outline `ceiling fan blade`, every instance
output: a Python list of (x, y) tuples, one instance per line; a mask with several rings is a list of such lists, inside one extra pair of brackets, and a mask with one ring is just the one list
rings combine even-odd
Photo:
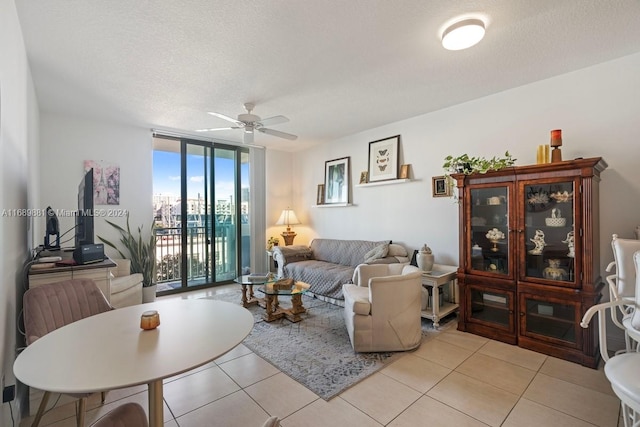
[(265, 128), (259, 128), (258, 131), (274, 136), (290, 140), (295, 140), (299, 137), (298, 136), (291, 134), (271, 129)]
[(239, 129), (242, 127), (236, 126), (232, 127), (227, 127), (217, 128), (199, 129), (195, 130), (195, 132), (202, 132), (217, 131), (226, 130)]
[(243, 122), (231, 117), (220, 113), (214, 112), (209, 112), (207, 113), (214, 116), (225, 120), (234, 123), (239, 126), (243, 126), (244, 125)]
[(287, 122), (290, 120), (287, 117), (280, 115), (277, 116), (275, 116), (260, 120), (259, 123), (263, 126), (270, 126)]

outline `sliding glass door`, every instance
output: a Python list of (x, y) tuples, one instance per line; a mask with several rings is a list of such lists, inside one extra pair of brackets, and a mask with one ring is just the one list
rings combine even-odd
[(201, 286), (210, 286), (229, 282), (242, 272), (249, 271), (250, 219), (249, 214), (249, 156), (246, 148), (191, 140), (154, 138), (154, 203), (156, 211), (156, 233), (159, 237), (157, 246), (158, 274), (158, 290), (160, 294), (188, 290)]

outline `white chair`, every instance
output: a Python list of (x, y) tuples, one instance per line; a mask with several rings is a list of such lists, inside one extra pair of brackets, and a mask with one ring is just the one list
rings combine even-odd
[(140, 273), (131, 274), (131, 261), (127, 259), (112, 259), (117, 266), (111, 269), (111, 274), (114, 276), (111, 280), (111, 287), (110, 302), (113, 307), (120, 308), (142, 303), (142, 289), (143, 275)]
[(351, 343), (355, 352), (368, 352), (401, 351), (413, 349), (419, 346), (422, 338), (421, 319), (421, 297), (422, 293), (421, 272), (417, 267), (406, 264), (362, 264), (357, 267), (353, 276), (353, 284), (343, 284), (344, 305), (344, 318)]
[[(609, 286), (610, 301), (615, 301), (622, 300), (632, 304), (634, 300), (636, 285), (636, 271), (633, 260), (633, 255), (636, 251), (640, 251), (640, 240), (619, 238), (617, 234), (613, 234), (611, 244), (614, 256), (614, 260), (607, 266), (606, 271), (610, 273), (614, 267), (616, 271), (615, 274), (606, 276), (606, 280)], [(610, 313), (612, 321), (620, 329), (625, 330), (621, 319), (630, 312), (630, 307), (626, 304), (622, 304), (611, 310)], [(630, 351), (632, 346), (628, 334), (625, 332), (625, 351)]]
[(608, 309), (614, 311), (624, 307), (629, 308), (622, 319), (621, 323), (625, 330), (626, 335), (635, 341), (640, 342), (640, 288), (640, 251), (636, 251), (632, 257), (634, 268), (636, 272), (635, 287), (635, 296), (633, 301), (623, 298), (596, 305), (590, 308), (583, 317), (581, 324), (582, 328), (587, 328), (592, 317), (597, 313), (599, 322), (598, 328), (600, 344), (600, 352), (605, 364), (605, 375), (610, 382), (614, 392), (621, 401), (624, 423), (625, 427), (640, 427), (640, 421), (640, 376), (640, 352), (628, 352), (624, 354), (618, 354), (610, 358), (607, 348), (606, 319), (605, 311)]

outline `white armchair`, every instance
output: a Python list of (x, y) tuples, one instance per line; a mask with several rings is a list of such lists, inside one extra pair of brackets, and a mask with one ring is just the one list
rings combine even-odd
[(345, 322), (354, 351), (363, 352), (402, 351), (413, 349), (419, 346), (422, 338), (421, 321), (421, 297), (422, 293), (421, 272), (418, 268), (407, 264), (361, 264), (355, 270), (352, 284), (343, 284)]
[(130, 269), (130, 260), (126, 259), (112, 259), (117, 266), (110, 271), (114, 277), (111, 280), (111, 287), (110, 302), (113, 307), (118, 308), (134, 305), (142, 303), (142, 287), (143, 277), (141, 273), (137, 273), (131, 274)]

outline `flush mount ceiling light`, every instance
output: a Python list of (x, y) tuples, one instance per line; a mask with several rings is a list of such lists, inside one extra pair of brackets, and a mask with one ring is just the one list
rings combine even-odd
[(484, 21), (478, 19), (465, 19), (450, 26), (443, 32), (442, 39), (443, 48), (450, 50), (460, 50), (468, 48), (478, 43), (484, 37), (485, 31)]

